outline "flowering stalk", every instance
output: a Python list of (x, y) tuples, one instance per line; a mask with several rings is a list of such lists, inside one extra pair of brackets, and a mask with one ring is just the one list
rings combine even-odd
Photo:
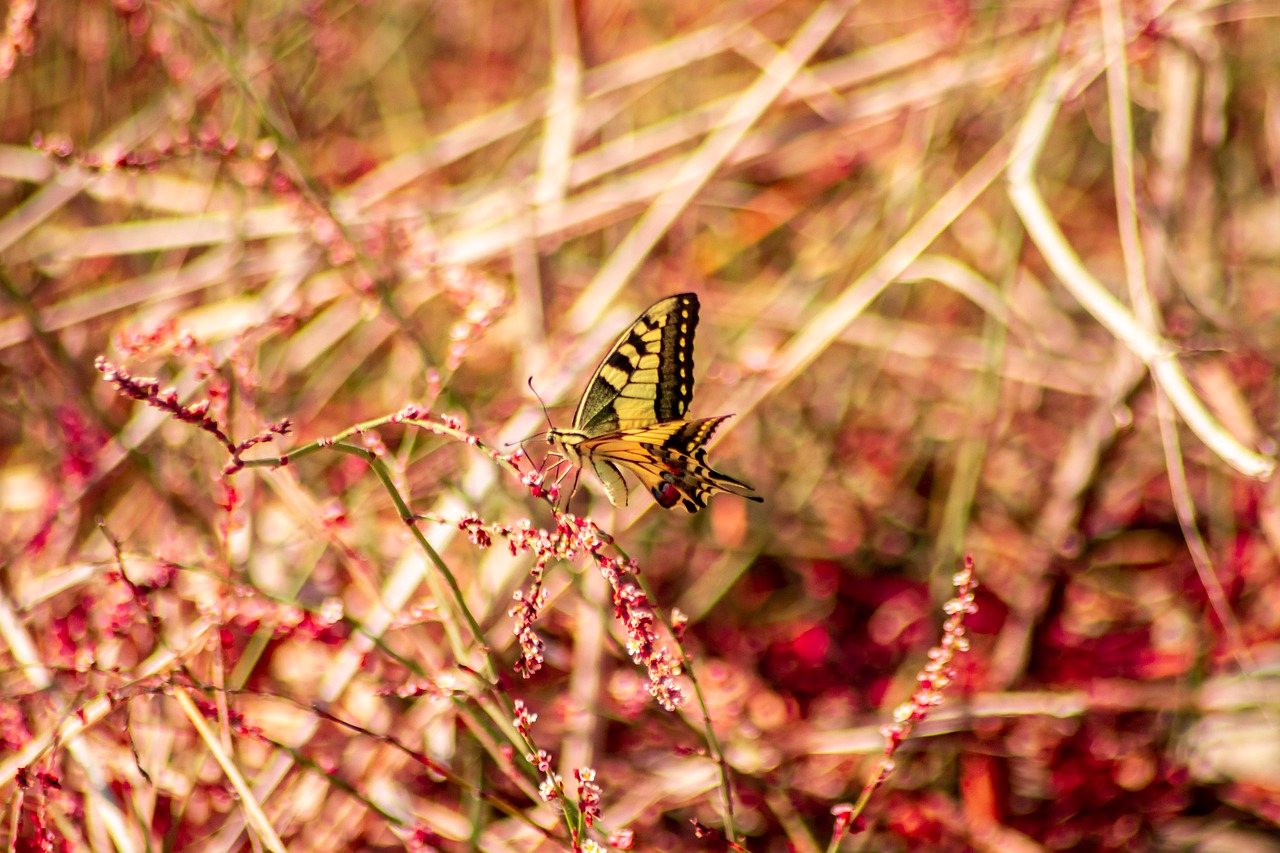
[(118, 367), (100, 356), (95, 359), (95, 367), (103, 376), (104, 380), (114, 385), (119, 393), (167, 413), (175, 419), (192, 425), (214, 436), (224, 447), (232, 458), (223, 471), (224, 475), (233, 473), (245, 466), (241, 456), (245, 451), (257, 445), (273, 441), (275, 437), (288, 435), (291, 429), (291, 422), (286, 418), (269, 425), (256, 435), (239, 442), (233, 441), (210, 413), (211, 401), (207, 399), (185, 406), (180, 403), (176, 389), (162, 389), (159, 381), (152, 377), (136, 377), (124, 367)]
[(940, 644), (929, 651), (929, 661), (917, 677), (918, 685), (910, 700), (895, 708), (893, 722), (881, 728), (887, 744), (881, 758), (855, 804), (842, 803), (833, 807), (831, 812), (836, 818), (832, 840), (827, 853), (834, 853), (844, 835), (849, 831), (860, 832), (866, 827), (861, 815), (875, 790), (884, 782), (895, 767), (893, 755), (914, 729), (915, 724), (925, 719), (931, 710), (943, 702), (943, 692), (954, 679), (954, 656), (969, 649), (964, 623), (965, 617), (976, 612), (975, 594), (978, 584), (974, 576), (972, 556), (967, 556), (963, 570), (954, 575), (952, 580), (957, 595), (946, 603), (944, 610), (947, 615)]

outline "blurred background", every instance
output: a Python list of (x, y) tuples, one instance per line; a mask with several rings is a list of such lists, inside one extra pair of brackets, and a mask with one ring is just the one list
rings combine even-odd
[[(885, 747), (881, 732), (939, 641), (953, 574), (971, 554), (982, 587), (945, 700), (898, 755), (842, 850), (1280, 850), (1280, 506), (1267, 478), (1275, 456), (1280, 167), (1278, 8), (1268, 3), (10, 2), (0, 58), (0, 833), (14, 849), (727, 849), (724, 777), (732, 780), (732, 832), (752, 851), (828, 849), (832, 806), (856, 800)], [(545, 663), (530, 679), (513, 671), (520, 650), (509, 611), (538, 562), (501, 541), (483, 550), (460, 523), (555, 530), (551, 511), (516, 476), (465, 440), (391, 422), (348, 441), (380, 454), (396, 490), (458, 584), (480, 637), (364, 459), (311, 444), (415, 404), (499, 450), (547, 427), (528, 380), (567, 427), (592, 365), (644, 307), (671, 293), (696, 292), (701, 301), (692, 414), (736, 414), (721, 430), (714, 467), (758, 490), (762, 506), (724, 494), (695, 516), (655, 508), (639, 489), (616, 511), (589, 474), (572, 498), (636, 563), (663, 615), (685, 615), (702, 703), (664, 711), (630, 657), (607, 583), (590, 560), (549, 561), (540, 580), (549, 597), (534, 625)], [(285, 467), (226, 471), (228, 450), (210, 432), (122, 394), (94, 368), (99, 355), (208, 412), (235, 443), (287, 417), (290, 433), (244, 452), (244, 459), (315, 449)], [(539, 718), (529, 728), (576, 807), (545, 802), (512, 722), (513, 701)], [(574, 769), (594, 769), (602, 817), (590, 829), (570, 826), (582, 802)]]

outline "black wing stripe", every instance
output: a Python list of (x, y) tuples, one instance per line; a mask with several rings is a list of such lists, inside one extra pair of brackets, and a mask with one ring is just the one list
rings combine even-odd
[(676, 298), (677, 304), (667, 317), (667, 322), (662, 328), (659, 371), (658, 392), (655, 402), (655, 411), (659, 422), (681, 419), (687, 410), (693, 394), (693, 354), (694, 338), (699, 312), (699, 302), (695, 294), (682, 294)]
[(607, 366), (615, 368), (626, 373), (630, 373), (634, 366), (633, 360), (620, 350), (615, 350), (609, 354), (604, 363)]
[(716, 417), (685, 422), (663, 441), (662, 446), (705, 462), (705, 445), (719, 427), (730, 415)]

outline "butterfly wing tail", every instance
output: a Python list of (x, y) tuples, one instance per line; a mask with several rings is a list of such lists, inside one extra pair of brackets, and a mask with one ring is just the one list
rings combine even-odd
[(670, 449), (656, 452), (660, 464), (651, 469), (637, 472), (660, 505), (669, 508), (679, 501), (685, 510), (692, 513), (706, 507), (708, 499), (713, 495), (721, 492), (733, 494), (757, 502), (763, 502), (763, 498), (754, 494), (752, 487), (712, 468), (704, 460), (705, 452), (690, 456)]
[(649, 445), (657, 464), (646, 470), (636, 471), (659, 505), (668, 508), (680, 502), (687, 511), (694, 512), (706, 506), (707, 499), (718, 492), (730, 493), (756, 502), (763, 502), (750, 486), (712, 468), (707, 460), (706, 444), (720, 424), (732, 416), (725, 415), (715, 417), (660, 425), (653, 432), (667, 432), (660, 444)]

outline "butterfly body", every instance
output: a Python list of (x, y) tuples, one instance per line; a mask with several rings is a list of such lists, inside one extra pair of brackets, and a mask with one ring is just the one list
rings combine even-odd
[(548, 438), (563, 458), (576, 467), (590, 467), (601, 481), (613, 506), (626, 506), (628, 491), (622, 468), (634, 474), (664, 509), (679, 503), (690, 513), (706, 506), (706, 498), (723, 491), (761, 502), (747, 485), (712, 469), (707, 461), (705, 444), (727, 416), (684, 420), (693, 392), (693, 342), (700, 306), (696, 294), (685, 293), (663, 299), (649, 308), (624, 332), (598, 366), (579, 403), (570, 429), (548, 431)]

